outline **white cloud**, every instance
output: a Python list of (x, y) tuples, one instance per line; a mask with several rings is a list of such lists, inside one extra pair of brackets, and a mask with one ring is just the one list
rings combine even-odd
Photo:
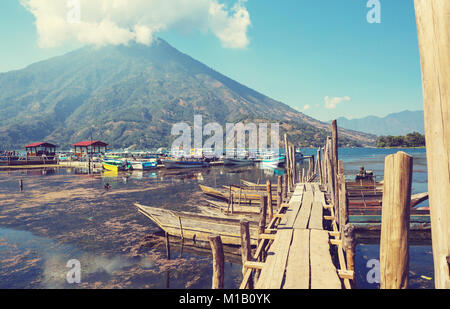
[(307, 104), (305, 105), (304, 105), (303, 109), (306, 110), (310, 109), (312, 107), (308, 104)]
[(155, 34), (173, 27), (180, 29), (198, 29), (205, 33), (209, 31), (218, 37), (224, 47), (233, 48), (244, 48), (248, 46), (249, 42), (247, 30), (251, 24), (249, 13), (244, 5), (245, 1), (239, 0), (233, 5), (228, 7), (216, 0), (19, 0), (21, 4), (35, 16), (37, 29), (39, 36), (39, 46), (44, 47), (55, 47), (74, 40), (84, 44), (104, 45), (109, 44), (126, 44), (132, 41), (148, 45), (152, 42)]
[(325, 102), (325, 107), (328, 109), (334, 109), (338, 106), (337, 105), (345, 101), (350, 101), (350, 97), (347, 96), (343, 97), (336, 97), (330, 98), (327, 96), (324, 98)]

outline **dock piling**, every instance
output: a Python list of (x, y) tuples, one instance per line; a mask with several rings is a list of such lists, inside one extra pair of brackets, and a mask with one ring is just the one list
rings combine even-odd
[(211, 246), (213, 258), (213, 272), (212, 285), (212, 289), (224, 289), (224, 254), (222, 242), (220, 236), (213, 235), (208, 237)]
[[(243, 275), (244, 277), (247, 270), (245, 266), (245, 262), (252, 261), (251, 247), (250, 236), (249, 221), (245, 220), (241, 220), (240, 224), (241, 238), (241, 251), (242, 263), (243, 267), (242, 268)], [(253, 289), (253, 283), (252, 276), (250, 276), (246, 287), (249, 289)]]
[(450, 29), (450, 1), (414, 0), (422, 74), (426, 147), (427, 153), (428, 187), (430, 204), (430, 214), (435, 281), (435, 287), (441, 289), (450, 288), (450, 266), (446, 257), (450, 255), (450, 125), (450, 94), (449, 90), (450, 76)]
[(390, 155), (385, 158), (385, 174), (383, 186), (382, 215), (380, 246), (380, 287), (383, 289), (404, 289), (408, 287), (409, 257), (409, 245), (408, 241), (410, 222), (410, 205), (411, 195), (412, 165), (413, 161), (412, 157), (403, 152), (397, 152), (396, 154)]
[(169, 234), (166, 231), (165, 234), (165, 240), (166, 250), (167, 260), (170, 260), (171, 259), (170, 244)]
[(273, 212), (272, 197), (272, 190), (271, 181), (269, 180), (267, 180), (267, 204), (268, 204), (267, 208), (268, 212), (268, 216), (269, 222), (272, 220), (273, 216)]

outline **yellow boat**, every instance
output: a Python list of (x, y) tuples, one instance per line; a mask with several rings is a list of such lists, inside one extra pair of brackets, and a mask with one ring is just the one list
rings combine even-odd
[(131, 169), (131, 165), (128, 162), (119, 160), (106, 160), (102, 162), (103, 169), (116, 172), (120, 171), (127, 170)]

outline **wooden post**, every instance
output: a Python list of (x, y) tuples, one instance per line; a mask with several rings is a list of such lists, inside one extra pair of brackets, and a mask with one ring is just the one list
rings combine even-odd
[(326, 188), (328, 188), (328, 181), (326, 165), (327, 149), (327, 144), (326, 142), (325, 146), (322, 151), (323, 156), (322, 157), (322, 165), (321, 170), (322, 168), (322, 174), (323, 178), (322, 181), (322, 185)]
[(23, 181), (21, 178), (19, 181), (19, 185), (20, 191), (23, 191)]
[(322, 149), (318, 148), (317, 153), (317, 166), (318, 172), (317, 170), (319, 177), (319, 181), (320, 185), (323, 185), (323, 177), (322, 173), (321, 156), (321, 150)]
[(288, 176), (286, 172), (283, 176), (283, 197), (286, 198), (287, 198), (288, 194)]
[[(354, 260), (356, 246), (355, 231), (355, 227), (351, 224), (346, 224), (344, 228), (344, 232), (343, 237), (343, 247), (345, 251), (346, 255), (347, 266), (347, 270), (351, 271), (355, 271), (355, 258)], [(353, 279), (352, 286), (355, 287), (356, 285), (356, 276), (354, 276), (354, 281)]]
[(434, 261), (435, 287), (450, 289), (450, 271), (446, 256), (450, 256), (450, 119), (450, 17), (450, 1), (415, 0), (415, 8), (422, 74), (424, 105), (425, 132), (427, 153), (428, 187), (430, 206), (430, 211), (433, 257)]
[[(241, 252), (242, 262), (243, 268), (242, 267), (243, 276), (247, 270), (244, 266), (246, 261), (252, 261), (251, 248), (250, 236), (249, 221), (245, 220), (241, 220), (240, 224), (241, 240)], [(253, 281), (251, 275), (247, 286), (249, 289), (253, 289)]]
[(272, 190), (271, 181), (269, 180), (268, 179), (266, 184), (267, 186), (267, 203), (268, 215), (269, 223), (272, 219), (273, 217), (273, 213), (272, 196)]
[[(267, 196), (260, 195), (260, 215), (259, 222), (258, 235), (260, 235), (264, 234), (266, 225), (267, 202)], [(259, 261), (265, 261), (266, 256), (266, 252), (262, 249), (259, 259)], [(260, 241), (260, 242), (265, 240), (262, 239), (258, 240)], [(259, 272), (257, 272), (257, 276), (259, 276)]]
[(348, 222), (348, 208), (346, 188), (343, 160), (339, 160), (338, 163), (338, 175), (337, 179), (338, 179), (337, 185), (339, 200), (339, 227), (341, 234), (342, 236), (344, 231), (344, 227)]
[(213, 272), (212, 285), (212, 289), (224, 289), (224, 254), (222, 242), (220, 236), (213, 235), (208, 237), (211, 246), (213, 258)]
[(396, 289), (408, 287), (409, 258), (409, 248), (408, 239), (409, 233), (410, 211), (412, 168), (413, 158), (402, 151), (395, 154), (385, 157), (385, 166), (383, 188), (382, 215), (380, 245), (380, 287), (383, 289)]
[(296, 182), (297, 182), (297, 172), (295, 156), (295, 146), (293, 145), (291, 145), (291, 157), (292, 175), (292, 191), (294, 191)]
[(289, 151), (289, 147), (287, 138), (287, 134), (284, 134), (285, 152), (285, 167), (287, 175), (287, 190), (290, 191), (290, 168)]
[(282, 194), (283, 180), (282, 176), (278, 176), (277, 179), (277, 209), (278, 211), (281, 207), (282, 201)]
[(334, 197), (336, 214), (338, 214), (339, 204), (339, 192), (337, 187), (338, 165), (338, 136), (337, 121), (333, 119), (332, 124), (332, 145), (331, 149), (332, 159), (333, 179)]
[(260, 234), (264, 234), (265, 230), (266, 222), (267, 204), (267, 197), (263, 195), (261, 195), (260, 198), (260, 211), (259, 226), (258, 233)]
[(166, 231), (165, 234), (165, 239), (166, 249), (167, 259), (169, 260), (171, 259), (170, 244), (169, 235)]

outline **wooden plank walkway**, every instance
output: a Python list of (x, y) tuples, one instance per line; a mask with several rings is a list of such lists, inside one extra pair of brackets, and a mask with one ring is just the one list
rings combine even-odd
[(260, 289), (342, 289), (342, 284), (338, 272), (333, 263), (330, 251), (329, 231), (323, 229), (323, 210), (326, 206), (324, 194), (316, 183), (299, 183), (296, 187), (289, 202), (289, 207), (278, 225), (276, 236), (267, 253), (267, 259), (263, 265), (255, 288)]

